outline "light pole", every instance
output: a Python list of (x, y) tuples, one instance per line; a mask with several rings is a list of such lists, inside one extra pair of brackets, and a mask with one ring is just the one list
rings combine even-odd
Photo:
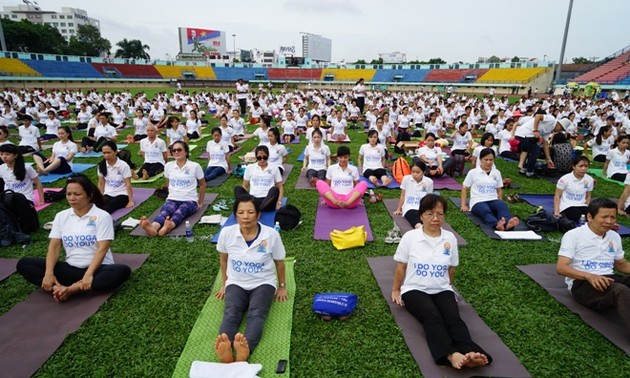
[(232, 34), (233, 40), (233, 63), (236, 58), (236, 49), (235, 45), (236, 46), (235, 42), (236, 38), (236, 34)]
[(560, 79), (561, 73), (562, 71), (561, 66), (563, 63), (567, 37), (569, 28), (573, 4), (573, 0), (570, 0), (567, 15), (565, 27), (560, 56), (556, 71), (555, 80), (554, 80), (557, 84)]

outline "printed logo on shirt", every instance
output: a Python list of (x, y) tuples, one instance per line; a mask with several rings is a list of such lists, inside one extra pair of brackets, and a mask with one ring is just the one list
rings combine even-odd
[(428, 277), (426, 276), (435, 277), (444, 277), (448, 269), (448, 265), (437, 264), (419, 263), (413, 263), (414, 268), (417, 276)]
[(87, 227), (88, 226), (90, 226), (95, 227), (96, 225), (97, 216), (90, 216), (88, 219)]
[(263, 254), (267, 252), (267, 244), (268, 244), (266, 240), (263, 240), (259, 245), (257, 251), (259, 253), (263, 253)]
[(449, 242), (445, 242), (444, 245), (444, 255), (450, 256), (451, 244)]
[(235, 272), (240, 273), (244, 273), (255, 274), (260, 272), (264, 270), (264, 262), (259, 263), (241, 260), (232, 260), (232, 267)]
[(615, 244), (611, 241), (609, 241), (608, 252), (612, 254), (614, 254), (616, 251), (614, 245)]

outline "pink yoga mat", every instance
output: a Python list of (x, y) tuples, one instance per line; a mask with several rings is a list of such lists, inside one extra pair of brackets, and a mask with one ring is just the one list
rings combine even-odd
[(353, 209), (334, 209), (320, 204), (317, 209), (314, 231), (314, 239), (319, 240), (330, 240), (330, 233), (334, 230), (346, 230), (354, 226), (358, 226), (363, 225), (367, 234), (367, 241), (372, 241), (373, 238), (366, 210), (364, 206), (358, 206)]
[(346, 135), (345, 139), (344, 139), (340, 141), (332, 137), (332, 135), (328, 134), (327, 141), (327, 142), (332, 143), (349, 143), (351, 142), (350, 138)]
[[(36, 211), (40, 211), (45, 208), (53, 204), (51, 203), (44, 203), (43, 205), (39, 206), (35, 206)], [(51, 191), (54, 192), (58, 192), (62, 190), (62, 188), (44, 188), (44, 193)], [(35, 204), (39, 202), (40, 201), (38, 191), (34, 189), (34, 202)]]

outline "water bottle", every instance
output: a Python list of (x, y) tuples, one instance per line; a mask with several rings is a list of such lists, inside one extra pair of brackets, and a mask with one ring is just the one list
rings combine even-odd
[(579, 227), (584, 225), (585, 223), (586, 225), (586, 218), (584, 214), (582, 214), (579, 219), (578, 226)]
[(281, 229), (279, 222), (280, 221), (276, 221), (274, 226), (274, 230), (278, 232), (279, 233)]
[(186, 221), (185, 226), (185, 233), (187, 242), (191, 243), (194, 241), (194, 237), (192, 227), (189, 221)]

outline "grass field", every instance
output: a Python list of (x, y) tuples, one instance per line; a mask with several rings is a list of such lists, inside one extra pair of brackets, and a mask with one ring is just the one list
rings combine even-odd
[[(290, 363), (294, 377), (418, 377), (420, 373), (392, 317), (367, 264), (366, 257), (393, 255), (396, 247), (382, 241), (393, 224), (382, 203), (365, 203), (375, 239), (364, 248), (339, 252), (328, 242), (313, 240), (313, 225), (318, 198), (315, 191), (294, 190), (301, 162), (297, 164), (284, 188), (290, 202), (302, 210), (304, 224), (294, 231), (281, 233), (287, 252), (296, 259), (295, 270), (298, 289), (295, 296)], [(128, 231), (118, 231), (112, 246), (113, 252), (130, 253), (150, 252), (150, 258), (111, 299), (75, 333), (67, 337), (65, 342), (35, 375), (41, 377), (170, 376), (196, 319), (208, 296), (219, 266), (217, 253), (208, 236), (217, 232), (218, 226), (197, 225), (194, 229), (196, 240), (190, 245), (184, 239), (164, 238), (138, 238), (129, 236)], [(622, 352), (548, 295), (542, 288), (516, 269), (515, 265), (555, 262), (561, 234), (551, 233), (548, 242), (511, 242), (490, 240), (457, 209), (450, 207), (446, 219), (470, 244), (460, 249), (460, 264), (454, 283), (483, 319), (501, 338), (535, 377), (615, 377), (630, 376), (630, 359)], [(350, 320), (326, 322), (316, 317), (310, 308), (314, 293), (346, 290), (359, 295), (359, 305)], [(0, 315), (25, 299), (36, 288), (15, 274), (0, 283)], [(527, 180), (518, 175), (514, 164), (498, 160), (497, 165), (503, 174), (521, 185), (520, 193), (553, 193), (554, 186), (545, 180)], [(34, 242), (27, 250), (14, 246), (0, 250), (1, 257), (46, 256), (47, 232), (40, 231), (34, 234)], [(623, 187), (598, 179), (594, 196), (619, 197)], [(231, 199), (233, 186), (241, 182), (232, 176), (222, 187), (207, 189), (219, 194), (219, 199)], [(133, 211), (131, 216), (138, 218), (160, 206), (161, 200), (151, 198)], [(67, 207), (59, 202), (39, 213), (42, 223), (53, 219), (55, 213)], [(350, 130), (353, 160), (366, 135)], [(509, 206), (515, 214), (525, 217), (534, 210), (527, 203)], [(290, 163), (294, 164), (306, 142), (304, 137), (300, 145), (291, 145)], [(209, 139), (207, 133), (191, 157), (206, 166), (205, 162), (196, 159)], [(258, 142), (250, 139), (232, 161), (254, 148)], [(378, 190), (386, 198), (398, 197), (399, 190)], [(443, 196), (458, 196), (458, 192), (442, 191)], [(87, 175), (96, 180), (96, 169), (91, 169)], [(127, 147), (135, 154), (138, 144)], [(629, 220), (620, 218), (620, 222), (630, 226)], [(163, 179), (150, 186), (163, 186)], [(96, 162), (96, 159), (81, 159), (81, 162)], [(627, 238), (623, 246), (630, 248)], [(49, 187), (63, 185), (59, 182)]]

